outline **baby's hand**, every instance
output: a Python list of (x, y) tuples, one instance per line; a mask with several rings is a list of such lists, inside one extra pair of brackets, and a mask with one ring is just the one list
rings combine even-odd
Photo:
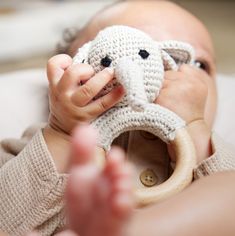
[(86, 64), (80, 64), (72, 65), (72, 59), (67, 55), (58, 55), (51, 58), (48, 63), (47, 72), (49, 83), (50, 114), (49, 124), (53, 129), (66, 134), (70, 134), (74, 127), (82, 123), (89, 123), (118, 102), (122, 98), (124, 91), (121, 86), (115, 88), (108, 94), (94, 101), (93, 99), (102, 89), (105, 85), (113, 79), (114, 75), (114, 70), (107, 68), (96, 74), (91, 66)]
[(196, 149), (199, 162), (211, 155), (211, 141), (210, 143), (211, 132), (206, 123), (204, 118), (205, 114), (204, 115), (207, 100), (208, 92), (208, 84), (207, 86), (208, 75), (202, 70), (192, 66), (186, 65), (182, 65), (178, 71), (167, 71), (165, 74), (165, 78), (163, 86), (158, 98), (156, 99), (155, 103), (159, 104), (164, 107), (165, 107), (174, 112), (187, 122), (187, 128), (194, 142)]
[(209, 76), (203, 71), (195, 67), (187, 65), (182, 65), (178, 71), (167, 71), (165, 74), (165, 78), (162, 89), (159, 96), (155, 102), (165, 107), (174, 112), (187, 122), (189, 124), (197, 120), (203, 120), (204, 118), (205, 105), (206, 103), (208, 92), (208, 87), (206, 81), (205, 76)]

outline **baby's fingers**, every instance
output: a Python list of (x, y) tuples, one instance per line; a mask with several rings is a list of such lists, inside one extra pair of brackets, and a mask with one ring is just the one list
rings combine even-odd
[(90, 116), (95, 118), (103, 113), (120, 101), (124, 95), (124, 88), (121, 86), (115, 87), (112, 91), (100, 98), (89, 104), (85, 107), (87, 114), (88, 112)]
[(57, 88), (59, 93), (66, 93), (69, 91), (74, 91), (79, 85), (80, 87), (80, 82), (83, 81), (89, 80), (94, 74), (94, 70), (93, 69), (90, 65), (84, 64), (78, 64), (74, 65), (71, 65), (71, 66), (67, 68), (58, 84)]
[(64, 73), (64, 72), (72, 63), (72, 58), (69, 56), (64, 54), (60, 54), (55, 56), (50, 59), (49, 60), (47, 64), (47, 75), (49, 83), (51, 86), (55, 86), (61, 78)]
[(109, 68), (107, 68), (102, 71), (101, 71), (94, 76), (88, 81), (77, 89), (75, 93), (73, 94), (71, 98), (74, 105), (82, 107), (89, 103), (102, 89), (106, 84), (112, 80), (114, 76), (114, 72), (113, 69)]

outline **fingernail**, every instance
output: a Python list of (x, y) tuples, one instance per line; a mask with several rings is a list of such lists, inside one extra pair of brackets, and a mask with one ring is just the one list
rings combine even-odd
[(106, 70), (106, 71), (112, 75), (114, 74), (114, 68), (110, 67), (104, 69)]

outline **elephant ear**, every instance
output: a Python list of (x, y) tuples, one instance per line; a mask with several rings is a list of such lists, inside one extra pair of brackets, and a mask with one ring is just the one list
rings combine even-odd
[(193, 48), (190, 44), (183, 42), (171, 40), (170, 41), (166, 41), (160, 42), (160, 48), (162, 52), (162, 55), (166, 69), (170, 69), (177, 70), (178, 66), (180, 66), (182, 64), (189, 64), (193, 65), (195, 60), (195, 53)]
[(73, 64), (83, 63), (87, 63), (88, 65), (88, 57), (92, 41), (88, 41), (90, 42), (85, 43), (82, 47), (78, 49), (77, 53), (74, 57), (73, 60)]

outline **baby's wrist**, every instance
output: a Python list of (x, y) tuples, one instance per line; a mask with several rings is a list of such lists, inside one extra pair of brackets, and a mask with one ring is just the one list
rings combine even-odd
[(197, 157), (197, 162), (199, 163), (201, 162), (212, 155), (211, 135), (211, 130), (203, 119), (199, 120), (197, 120), (192, 122), (187, 125), (187, 129), (194, 143), (196, 151)]
[(48, 124), (44, 129), (43, 132), (43, 134), (45, 134), (51, 137), (53, 137), (57, 139), (62, 141), (63, 142), (70, 142), (71, 136), (68, 134), (62, 131), (56, 129), (52, 126)]
[(70, 153), (70, 136), (61, 132), (59, 132), (48, 125), (43, 130), (43, 135), (49, 151), (51, 155), (57, 169), (59, 173), (66, 173), (68, 169)]
[[(69, 139), (70, 135), (71, 125), (68, 127), (66, 127), (66, 125), (61, 123), (62, 122), (58, 122), (58, 118), (57, 118), (52, 114), (50, 114), (48, 123), (48, 127), (51, 131), (55, 131), (53, 132), (55, 135), (59, 135), (65, 138), (66, 140), (67, 136)], [(68, 124), (69, 124), (71, 123), (67, 122), (67, 125), (68, 126)]]

